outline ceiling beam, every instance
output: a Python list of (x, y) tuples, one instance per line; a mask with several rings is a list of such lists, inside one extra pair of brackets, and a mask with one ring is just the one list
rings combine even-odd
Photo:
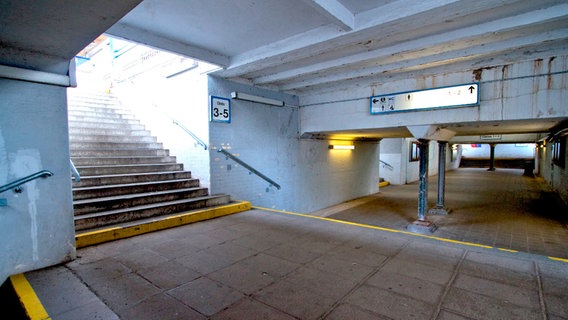
[(315, 9), (321, 14), (325, 16), (329, 19), (335, 24), (339, 26), (342, 30), (346, 31), (350, 31), (354, 29), (355, 23), (355, 18), (354, 14), (350, 11), (337, 0), (306, 0), (304, 1)]
[(311, 78), (289, 82), (278, 86), (280, 90), (286, 91), (311, 86), (316, 86), (326, 83), (332, 83), (352, 79), (376, 76), (387, 73), (400, 72), (407, 72), (412, 70), (429, 68), (447, 64), (451, 64), (463, 61), (468, 61), (484, 57), (501, 55), (514, 50), (528, 46), (533, 46), (548, 42), (561, 41), (565, 39), (568, 32), (568, 28), (551, 30), (536, 35), (532, 35), (500, 41), (482, 46), (476, 45), (436, 54), (437, 53), (417, 58), (409, 58), (371, 67), (361, 67), (356, 69), (344, 70), (338, 70), (331, 73), (327, 73)]
[[(370, 61), (377, 61), (406, 53), (415, 51), (423, 52), (425, 47), (433, 48), (441, 45), (448, 44), (448, 49), (451, 43), (455, 47), (459, 40), (462, 40), (470, 46), (476, 45), (475, 38), (478, 38), (477, 42), (483, 41), (482, 45), (486, 45), (488, 37), (497, 40), (503, 41), (507, 35), (505, 33), (515, 29), (527, 28), (533, 25), (566, 17), (568, 12), (568, 3), (511, 17), (501, 19), (474, 26), (451, 31), (405, 42), (388, 47), (378, 48), (374, 50), (326, 61), (297, 68), (289, 69), (285, 71), (264, 76), (259, 77), (252, 79), (253, 83), (262, 85), (297, 78), (308, 75), (312, 73), (321, 73), (327, 70), (339, 69), (345, 69), (350, 65), (354, 65)], [(509, 37), (516, 36), (512, 32)]]
[[(315, 96), (344, 89), (350, 87), (375, 85), (388, 82), (399, 81), (418, 77), (431, 76), (438, 74), (448, 74), (485, 68), (500, 67), (504, 65), (514, 63), (564, 55), (568, 52), (568, 41), (562, 39), (557, 41), (518, 49), (510, 51), (502, 52), (497, 55), (472, 56), (467, 59), (461, 60), (446, 61), (446, 63), (440, 63), (429, 65), (408, 67), (407, 69), (402, 69), (351, 79), (333, 82), (324, 82), (317, 84), (289, 89), (288, 92), (295, 94), (302, 94), (311, 96)], [(282, 90), (282, 88), (275, 88), (275, 90)]]
[[(472, 12), (467, 8), (474, 8), (479, 10), (492, 8), (495, 4), (487, 0), (479, 1), (483, 6), (477, 4), (467, 5), (472, 1), (464, 0), (423, 0), (412, 6), (408, 6), (408, 2), (403, 6), (404, 10), (394, 10), (389, 6), (389, 13), (379, 17), (370, 18), (359, 26), (358, 18), (360, 14), (356, 16), (356, 29), (349, 32), (338, 32), (336, 28), (325, 26), (315, 29), (306, 32), (232, 57), (231, 66), (224, 70), (217, 72), (219, 76), (228, 78), (241, 76), (248, 73), (284, 64), (299, 59), (306, 58), (327, 52), (336, 48), (368, 40), (371, 34), (383, 34), (385, 28), (396, 28), (393, 24), (402, 21), (407, 21), (419, 30), (424, 23), (431, 23), (436, 19), (444, 22), (444, 17), (436, 15), (430, 21), (422, 19), (411, 19), (415, 16), (435, 9), (443, 3), (446, 14), (454, 16)], [(445, 5), (459, 4), (446, 9)], [(401, 5), (403, 0), (396, 1)], [(381, 6), (376, 12), (381, 12)]]
[(229, 57), (225, 55), (202, 48), (177, 41), (169, 39), (146, 30), (142, 29), (123, 23), (118, 23), (108, 29), (106, 33), (113, 36), (145, 45), (177, 54), (189, 57), (223, 67), (229, 67)]

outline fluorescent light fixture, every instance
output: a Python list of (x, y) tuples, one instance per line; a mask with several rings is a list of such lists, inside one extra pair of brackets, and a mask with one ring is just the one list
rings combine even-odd
[(271, 105), (277, 106), (281, 106), (281, 107), (285, 105), (284, 101), (268, 98), (253, 95), (240, 92), (231, 92), (231, 97), (232, 99), (249, 101), (254, 102)]
[(353, 145), (329, 145), (329, 149), (338, 150), (354, 150), (355, 148), (355, 146)]

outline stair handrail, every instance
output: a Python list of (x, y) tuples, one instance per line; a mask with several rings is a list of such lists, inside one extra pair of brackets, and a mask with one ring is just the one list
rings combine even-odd
[(16, 189), (18, 188), (22, 185), (28, 182), (36, 179), (41, 177), (46, 178), (54, 175), (53, 174), (52, 172), (48, 170), (42, 170), (28, 176), (24, 177), (0, 187), (0, 193), (12, 189)]
[(198, 144), (204, 147), (204, 150), (207, 150), (208, 148), (206, 143), (198, 137), (193, 132), (183, 125), (178, 121), (170, 116), (167, 116), (171, 118), (173, 122), (173, 123), (178, 126), (193, 138), (197, 143)]
[(224, 149), (220, 148), (217, 151), (224, 154), (227, 158), (231, 158), (231, 159), (239, 164), (249, 170), (249, 172), (256, 174), (258, 176), (269, 183), (271, 186), (275, 186), (279, 191), (282, 187), (277, 183), (260, 172), (232, 154)]
[(77, 169), (72, 160), (71, 158), (70, 161), (70, 166), (72, 175), (75, 182), (80, 182), (81, 177)]
[(379, 162), (383, 164), (383, 165), (391, 170), (391, 171), (394, 170), (394, 167), (391, 165), (382, 160), (379, 160)]

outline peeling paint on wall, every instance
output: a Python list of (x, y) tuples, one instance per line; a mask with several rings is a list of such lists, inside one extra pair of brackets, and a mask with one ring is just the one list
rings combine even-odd
[(5, 141), (1, 129), (0, 132), (0, 181), (0, 185), (3, 185), (7, 183), (8, 167), (8, 162), (6, 149), (5, 145)]
[[(39, 150), (35, 149), (26, 149), (22, 150), (18, 150), (16, 153), (9, 153), (9, 174), (15, 180), (29, 175), (42, 170), (42, 164)], [(40, 193), (35, 180), (32, 180), (23, 186), (23, 195), (27, 196), (28, 204), (28, 211), (30, 215), (31, 224), (30, 227), (30, 235), (32, 242), (32, 257), (34, 262), (39, 260), (38, 246), (37, 207), (37, 202), (40, 198)]]

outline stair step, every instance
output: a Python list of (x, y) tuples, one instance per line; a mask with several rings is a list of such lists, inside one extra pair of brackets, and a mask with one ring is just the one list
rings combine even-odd
[(113, 118), (106, 118), (102, 119), (97, 117), (81, 116), (77, 116), (69, 115), (68, 118), (69, 121), (77, 122), (92, 123), (108, 123), (129, 124), (140, 124), (140, 121), (135, 119)]
[(153, 217), (202, 208), (212, 206), (228, 204), (231, 198), (227, 195), (216, 195), (214, 196), (208, 196), (160, 203), (127, 208), (118, 210), (114, 210), (93, 214), (78, 216), (75, 217), (75, 226), (76, 230), (82, 230), (120, 223), (128, 221)]
[(163, 143), (151, 142), (137, 142), (133, 141), (129, 142), (115, 142), (93, 141), (84, 141), (80, 142), (74, 141), (70, 141), (70, 148), (75, 149), (87, 149), (91, 150), (104, 149), (102, 150), (117, 149), (123, 150), (132, 149), (163, 149)]
[(165, 149), (94, 149), (90, 150), (86, 149), (71, 149), (70, 154), (72, 158), (79, 157), (116, 157), (125, 156), (134, 157), (165, 156), (169, 156), (169, 150)]
[[(121, 127), (119, 128), (105, 129), (103, 134), (114, 136), (127, 136), (134, 137), (141, 136), (139, 137), (146, 136), (151, 136), (150, 131), (146, 130), (134, 130), (127, 128)], [(73, 127), (69, 127), (69, 136), (84, 135), (88, 136), (93, 135), (101, 135), (101, 128), (89, 128)]]
[(104, 185), (73, 188), (73, 200), (78, 200), (98, 198), (129, 194), (144, 193), (148, 193), (176, 189), (186, 189), (199, 187), (199, 179), (179, 179), (177, 180), (157, 181), (130, 183), (126, 183), (110, 185)]
[(229, 203), (202, 208), (167, 214), (154, 217), (138, 219), (137, 220), (82, 230), (76, 232), (76, 247), (77, 249), (106, 242), (117, 240), (157, 231), (182, 226), (188, 224), (246, 211), (251, 209), (251, 202), (241, 201), (230, 201)]
[(72, 160), (76, 167), (85, 166), (117, 165), (142, 164), (170, 163), (176, 163), (176, 156), (148, 156), (130, 157), (126, 156), (122, 157), (108, 157), (72, 157)]
[(72, 100), (74, 101), (68, 101), (68, 111), (84, 111), (88, 112), (93, 111), (104, 112), (121, 113), (130, 114), (134, 113), (130, 109), (114, 104), (94, 102), (84, 101), (78, 101)]
[(135, 115), (125, 110), (120, 112), (114, 109), (108, 108), (103, 108), (91, 107), (91, 110), (86, 110), (70, 108), (68, 110), (68, 116), (79, 117), (95, 117), (104, 119), (109, 118), (114, 119), (118, 118), (123, 119), (136, 119)]
[(199, 197), (208, 196), (208, 188), (195, 187), (193, 188), (188, 188), (162, 191), (121, 195), (104, 197), (93, 199), (84, 199), (74, 201), (74, 210), (75, 216), (105, 211), (122, 209), (126, 208), (163, 202), (174, 201)]
[(118, 122), (114, 123), (94, 122), (90, 122), (74, 121), (68, 120), (69, 128), (73, 128), (98, 129), (104, 130), (109, 129), (120, 129), (141, 130), (145, 130), (145, 125), (138, 123), (133, 123), (127, 124)]
[(105, 105), (111, 108), (121, 107), (121, 103), (116, 97), (112, 96), (92, 96), (94, 97), (82, 96), (68, 95), (68, 105), (72, 106), (85, 104), (92, 105)]
[(173, 171), (183, 171), (183, 165), (176, 163), (166, 164), (144, 164), (126, 165), (104, 166), (87, 166), (81, 167), (77, 166), (77, 170), (78, 170), (81, 176), (108, 175), (117, 174), (140, 173), (154, 172)]
[(70, 140), (72, 140), (75, 142), (84, 142), (82, 141), (91, 142), (97, 141), (110, 142), (146, 142), (148, 143), (157, 142), (157, 138), (152, 136), (137, 136), (115, 135), (106, 135), (102, 134), (94, 135), (75, 134), (70, 136)]
[(77, 188), (105, 185), (111, 185), (123, 183), (139, 183), (153, 181), (175, 180), (184, 179), (191, 179), (192, 177), (190, 171), (174, 171), (170, 172), (142, 173), (129, 174), (111, 175), (87, 176), (82, 176), (80, 182), (73, 182), (73, 186)]

